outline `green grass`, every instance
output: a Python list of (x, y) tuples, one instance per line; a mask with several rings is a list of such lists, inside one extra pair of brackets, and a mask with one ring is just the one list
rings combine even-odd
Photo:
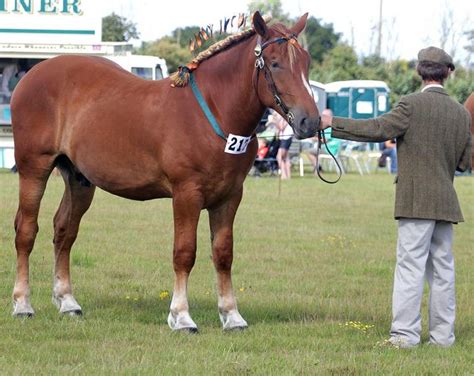
[[(391, 315), (391, 289), (395, 257), (396, 223), (392, 218), (394, 190), (393, 178), (383, 173), (364, 177), (348, 174), (335, 186), (326, 185), (314, 177), (296, 178), (281, 183), (281, 192), (278, 196), (278, 180), (272, 178), (248, 179), (235, 227), (234, 285), (241, 313), (251, 327), (242, 333), (223, 333), (218, 317), (215, 290), (215, 276), (211, 260), (207, 213), (203, 211), (198, 234), (198, 258), (190, 280), (189, 291), (191, 314), (200, 329), (199, 335), (172, 334), (166, 323), (170, 300), (164, 292), (173, 290), (173, 273), (171, 259), (173, 225), (170, 200), (158, 200), (144, 203), (129, 201), (98, 191), (91, 208), (84, 218), (72, 256), (72, 271), (75, 295), (84, 310), (84, 319), (61, 318), (51, 302), (52, 272), (52, 218), (62, 196), (63, 182), (57, 176), (50, 179), (40, 214), (40, 230), (31, 259), (32, 303), (37, 315), (32, 319), (20, 320), (11, 318), (11, 298), (15, 269), (13, 221), (17, 204), (17, 176), (0, 172), (0, 374), (85, 374), (274, 375), (357, 375), (361, 374), (474, 375), (473, 243), (474, 199), (474, 178), (456, 178), (456, 186), (467, 223), (455, 227), (455, 254), (457, 270), (457, 300), (456, 345), (448, 350), (423, 345), (413, 350), (396, 350), (379, 345), (388, 337)], [(427, 341), (426, 296), (423, 308), (424, 327), (423, 340)]]

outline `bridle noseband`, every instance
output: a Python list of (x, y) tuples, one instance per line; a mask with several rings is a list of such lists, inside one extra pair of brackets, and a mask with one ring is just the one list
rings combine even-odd
[(268, 85), (276, 104), (280, 108), (287, 118), (287, 122), (291, 125), (293, 125), (295, 119), (294, 115), (281, 99), (281, 95), (278, 90), (270, 70), (266, 64), (263, 56), (263, 52), (265, 48), (272, 44), (276, 43), (280, 44), (292, 40), (296, 40), (296, 36), (292, 35), (288, 37), (278, 37), (267, 41), (262, 44), (261, 38), (259, 35), (257, 38), (257, 44), (254, 50), (256, 58), (255, 66), (257, 71), (256, 74), (256, 84), (257, 96), (258, 94), (258, 82), (260, 74), (259, 74), (263, 69), (265, 80), (267, 81)]

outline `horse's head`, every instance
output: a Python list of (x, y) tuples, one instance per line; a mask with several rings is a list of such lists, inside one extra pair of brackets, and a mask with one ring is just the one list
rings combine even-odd
[(307, 12), (290, 30), (281, 24), (278, 24), (268, 27), (258, 11), (253, 15), (253, 26), (257, 34), (257, 41), (255, 50), (256, 60), (256, 78), (258, 95), (263, 104), (276, 110), (289, 122), (298, 138), (302, 139), (314, 136), (319, 128), (320, 116), (308, 80), (308, 74), (310, 63), (310, 55), (299, 44), (296, 38), (306, 26)]

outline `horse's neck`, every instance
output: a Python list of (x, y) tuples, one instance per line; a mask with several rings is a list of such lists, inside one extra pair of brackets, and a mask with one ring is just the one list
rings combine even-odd
[(242, 135), (250, 135), (255, 129), (266, 108), (261, 104), (254, 87), (255, 58), (253, 52), (255, 45), (255, 36), (212, 58), (200, 67), (202, 76), (201, 82), (205, 83), (204, 94), (205, 98), (213, 104), (216, 110), (215, 115), (225, 133), (230, 133)]

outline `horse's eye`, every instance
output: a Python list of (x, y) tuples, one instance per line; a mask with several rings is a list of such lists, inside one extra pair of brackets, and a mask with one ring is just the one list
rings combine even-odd
[(271, 64), (271, 68), (278, 68), (279, 66), (278, 62), (274, 61), (272, 61)]

